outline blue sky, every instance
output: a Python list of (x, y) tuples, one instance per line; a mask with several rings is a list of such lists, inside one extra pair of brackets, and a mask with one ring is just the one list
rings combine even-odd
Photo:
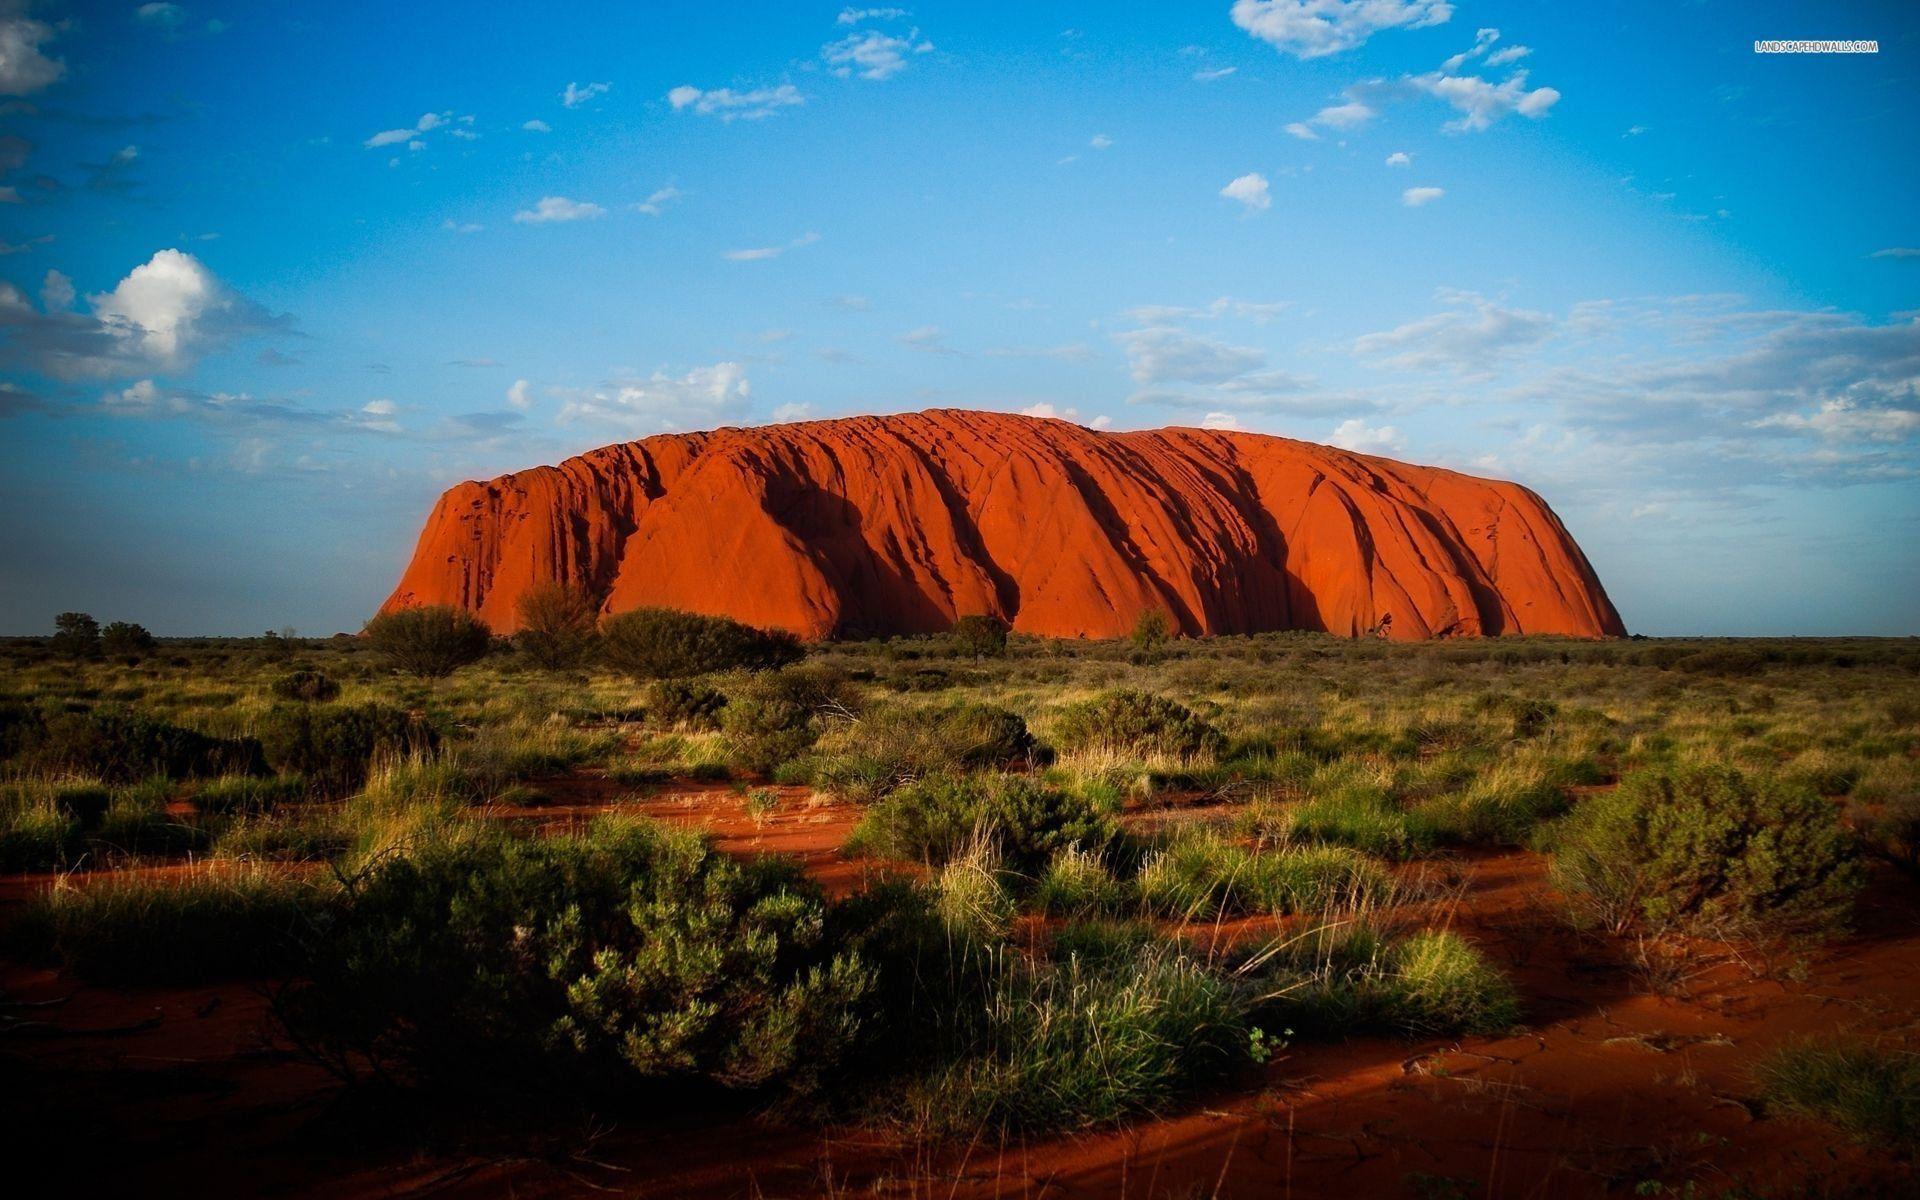
[[(628, 4), (547, 6), (0, 3), (0, 633), (41, 632), (67, 607), (179, 634), (355, 629), (393, 586), (431, 501), (443, 487), (660, 431), (950, 405), (1058, 415), (1116, 429), (1225, 424), (1518, 479), (1543, 492), (1590, 554), (1632, 630), (1656, 634), (1920, 634), (1920, 14), (1909, 4), (1530, 4), (1428, 0), (1230, 0), (1201, 4)], [(1878, 54), (1755, 54), (1760, 38), (1877, 39)]]

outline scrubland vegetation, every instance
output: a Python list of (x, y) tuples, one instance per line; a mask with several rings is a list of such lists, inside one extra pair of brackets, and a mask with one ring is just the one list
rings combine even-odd
[[(1868, 877), (1911, 878), (1920, 846), (1920, 646), (1910, 642), (1574, 642), (1543, 639), (1403, 645), (1294, 634), (1179, 642), (1157, 627), (1119, 643), (1044, 643), (971, 619), (949, 636), (811, 647), (728, 623), (653, 610), (594, 624), (576, 596), (541, 593), (525, 635), (493, 640), (471, 618), (435, 611), (378, 618), (364, 639), (108, 640), (63, 617), (59, 638), (6, 644), (0, 697), (0, 870), (50, 874), (4, 928), (7, 953), (106, 983), (256, 980), (271, 985), (280, 1035), (347, 1083), (465, 1101), (624, 1103), (660, 1087), (690, 1087), (793, 1120), (855, 1121), (931, 1139), (1076, 1129), (1174, 1109), (1281, 1068), (1289, 1044), (1361, 1033), (1418, 1036), (1505, 1032), (1530, 1016), (1504, 965), (1449, 921), (1454, 864), (1490, 852), (1547, 856), (1560, 920), (1589, 937), (1686, 949), (1701, 939), (1806, 947), (1845, 934)], [(752, 823), (809, 798), (858, 807), (840, 855), (861, 865), (857, 886), (826, 889), (790, 860), (721, 853), (708, 832), (633, 815), (638, 799), (689, 785), (742, 797)], [(1913, 1061), (1825, 1045), (1784, 1049), (1756, 1084), (1769, 1107), (1912, 1145)], [(587, 788), (596, 812), (560, 823), (522, 817)]]

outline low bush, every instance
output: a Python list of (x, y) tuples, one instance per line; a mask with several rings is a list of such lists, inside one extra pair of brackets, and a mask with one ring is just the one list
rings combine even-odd
[(84, 844), (81, 823), (72, 812), (59, 806), (50, 787), (25, 783), (8, 785), (0, 794), (0, 869), (9, 872), (51, 870), (69, 865), (83, 852)]
[(598, 645), (598, 605), (594, 597), (583, 589), (555, 581), (548, 581), (529, 588), (518, 600), (517, 609), (521, 628), (513, 637), (514, 649), (535, 665), (547, 670), (563, 670), (578, 667), (593, 655)]
[(1897, 1047), (1876, 1046), (1857, 1040), (1802, 1041), (1780, 1048), (1761, 1062), (1756, 1072), (1768, 1109), (1808, 1116), (1830, 1122), (1858, 1140), (1910, 1154), (1920, 1149), (1920, 1055)]
[(1102, 855), (1120, 834), (1111, 810), (1091, 799), (1016, 776), (935, 776), (900, 788), (869, 808), (849, 842), (850, 850), (941, 865), (959, 856), (974, 842), (985, 842), (1015, 871), (1036, 872), (1060, 852), (1074, 847)]
[(209, 781), (199, 786), (192, 795), (193, 808), (203, 817), (226, 817), (264, 814), (283, 804), (303, 798), (307, 790), (304, 780), (298, 777), (266, 777), (230, 776)]
[(24, 761), (40, 773), (89, 775), (112, 783), (133, 783), (157, 774), (176, 779), (238, 773), (256, 773), (262, 769), (260, 745), (252, 740), (218, 738), (130, 709), (104, 707), (87, 710), (59, 712), (38, 717), (30, 727), (17, 731)]
[(720, 715), (727, 702), (727, 697), (716, 688), (697, 682), (681, 679), (667, 679), (654, 681), (647, 689), (644, 701), (646, 722), (657, 728), (674, 730), (707, 731), (721, 728)]
[(311, 788), (325, 796), (344, 796), (360, 788), (377, 758), (431, 753), (438, 743), (437, 733), (424, 719), (394, 708), (376, 704), (355, 705), (285, 705), (273, 707), (260, 717), (255, 728), (267, 763), (278, 772), (303, 777)]
[(136, 623), (115, 620), (106, 625), (100, 632), (100, 649), (107, 656), (122, 660), (131, 661), (153, 652), (157, 644), (152, 634), (144, 627)]
[(1073, 845), (1056, 853), (1046, 866), (1034, 888), (1033, 901), (1037, 909), (1052, 915), (1075, 919), (1118, 910), (1128, 896), (1127, 889), (1111, 872), (1100, 854)]
[(703, 615), (662, 608), (641, 608), (605, 618), (600, 627), (602, 657), (615, 669), (642, 679), (675, 678), (736, 669), (759, 671), (791, 665), (805, 656), (798, 639), (783, 631), (760, 630), (725, 617)]
[(1023, 765), (1043, 755), (1023, 718), (1009, 710), (982, 704), (959, 704), (936, 708), (884, 708), (866, 713), (858, 723), (845, 729), (844, 749), (826, 756), (815, 772), (815, 784), (859, 801), (871, 801), (907, 782), (939, 774)]
[(443, 677), (486, 656), (490, 648), (492, 635), (488, 626), (476, 615), (464, 609), (446, 605), (432, 605), (384, 612), (367, 622), (363, 632), (371, 649), (391, 666), (399, 670), (424, 677)]
[(807, 1089), (838, 1063), (859, 1036), (872, 974), (856, 953), (837, 953), (825, 937), (826, 904), (792, 867), (767, 860), (746, 864), (713, 852), (702, 836), (647, 823), (608, 819), (581, 835), (526, 839), (497, 836), (425, 843), (380, 861), (352, 885), (338, 916), (308, 949), (305, 980), (287, 993), (280, 1012), (301, 1041), (343, 1072), (370, 1060), (400, 1079), (491, 1094), (549, 1085), (565, 1088), (690, 1078), (733, 1088)]
[(806, 752), (820, 738), (825, 720), (851, 714), (858, 708), (859, 698), (843, 673), (825, 667), (796, 667), (750, 677), (734, 690), (720, 719), (730, 760), (743, 769), (764, 775)]
[(1423, 1035), (1504, 1032), (1518, 1020), (1521, 1010), (1512, 984), (1469, 941), (1450, 931), (1425, 930), (1397, 940), (1385, 937), (1363, 922), (1342, 921), (1295, 937), (1280, 946), (1262, 951), (1261, 992), (1270, 998), (1260, 1011), (1260, 1017), (1309, 1032), (1340, 1034), (1369, 1029), (1393, 1033)]
[(337, 699), (341, 690), (340, 685), (322, 671), (311, 669), (303, 669), (290, 672), (275, 679), (270, 688), (273, 695), (282, 699), (299, 702), (322, 703)]
[(957, 619), (948, 631), (947, 640), (950, 652), (957, 656), (979, 659), (1001, 657), (1007, 653), (1009, 628), (1005, 622), (991, 615), (967, 615)]
[(1863, 879), (1854, 842), (1840, 822), (1835, 806), (1806, 788), (1725, 768), (1702, 767), (1632, 772), (1613, 791), (1589, 797), (1547, 834), (1557, 882), (1582, 908), (1612, 930), (1640, 924), (1654, 932), (1683, 927), (1738, 932), (1823, 933), (1845, 923)]
[(1063, 751), (1102, 755), (1138, 761), (1164, 760), (1182, 763), (1213, 758), (1224, 749), (1225, 739), (1217, 730), (1181, 704), (1151, 694), (1132, 690), (1113, 691), (1068, 708), (1055, 726), (1055, 741)]

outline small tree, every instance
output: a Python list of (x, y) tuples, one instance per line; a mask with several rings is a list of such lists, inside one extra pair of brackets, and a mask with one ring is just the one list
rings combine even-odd
[(521, 596), (517, 608), (522, 628), (514, 637), (515, 647), (531, 661), (540, 667), (556, 670), (577, 666), (590, 655), (596, 640), (597, 605), (586, 591), (557, 582), (537, 584)]
[(703, 615), (662, 608), (642, 608), (607, 618), (601, 625), (602, 655), (617, 670), (644, 679), (675, 678), (731, 669), (766, 670), (788, 665), (804, 657), (804, 650), (794, 635), (781, 631), (760, 630), (725, 617)]
[(967, 615), (957, 619), (951, 627), (948, 635), (953, 654), (977, 659), (1002, 656), (1007, 652), (1009, 628), (1005, 622), (992, 615)]
[(485, 656), (490, 646), (491, 632), (487, 625), (471, 612), (450, 606), (424, 606), (379, 614), (367, 623), (363, 631), (374, 651), (400, 670), (427, 677), (442, 677)]
[(1132, 642), (1137, 649), (1149, 652), (1158, 650), (1169, 640), (1173, 632), (1172, 622), (1166, 612), (1156, 609), (1150, 609), (1141, 613), (1130, 636)]
[(90, 614), (79, 612), (63, 612), (55, 618), (56, 632), (51, 640), (51, 647), (56, 654), (75, 659), (99, 657), (101, 650), (101, 637), (99, 624)]
[(136, 658), (152, 651), (156, 643), (154, 638), (148, 630), (139, 624), (122, 621), (116, 621), (109, 624), (101, 631), (100, 638), (102, 648), (107, 655), (116, 658)]

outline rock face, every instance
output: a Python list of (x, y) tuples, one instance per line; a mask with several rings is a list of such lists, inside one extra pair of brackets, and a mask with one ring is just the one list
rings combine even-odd
[(1057, 637), (1111, 637), (1128, 633), (1145, 610), (1163, 610), (1188, 635), (1298, 629), (1399, 638), (1545, 633), (1592, 637), (1624, 634), (1622, 622), (1585, 557), (1545, 502), (1525, 487), (1271, 436), (1184, 428), (1106, 434), (1063, 421), (967, 411), (936, 411), (652, 437), (445, 492), (427, 521), (412, 561), (384, 609), (447, 603), (476, 611), (499, 633), (518, 628), (517, 600), (531, 585), (555, 579), (590, 590), (610, 613), (651, 605), (726, 616), (811, 637), (938, 632), (964, 614), (994, 614), (1019, 631)]

